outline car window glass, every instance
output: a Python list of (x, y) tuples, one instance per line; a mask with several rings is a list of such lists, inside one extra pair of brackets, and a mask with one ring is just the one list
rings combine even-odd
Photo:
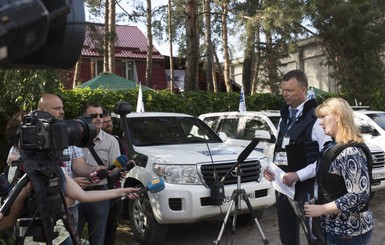
[(226, 133), (227, 137), (230, 138), (236, 138), (237, 131), (238, 125), (238, 119), (234, 119), (226, 118), (220, 120), (217, 131)]
[(276, 129), (277, 127), (278, 129), (278, 125), (280, 118), (280, 116), (269, 116), (269, 118), (274, 125)]
[(385, 113), (375, 113), (371, 114), (367, 114), (367, 116), (371, 118), (374, 122), (384, 130), (385, 130)]
[(212, 142), (221, 142), (220, 138), (216, 135), (214, 131), (201, 121), (195, 118), (185, 117), (144, 117), (142, 118), (128, 118), (128, 122), (131, 136), (134, 145), (138, 146), (151, 145), (174, 144), (192, 143), (192, 137), (195, 141), (199, 139)]
[(215, 126), (218, 119), (218, 117), (214, 117), (215, 116), (211, 117), (207, 117), (202, 120), (211, 128), (215, 130)]
[(255, 131), (258, 130), (265, 130), (270, 132), (271, 131), (266, 123), (261, 120), (251, 118), (246, 120), (245, 128), (244, 133), (242, 138), (248, 140), (253, 140), (255, 137)]

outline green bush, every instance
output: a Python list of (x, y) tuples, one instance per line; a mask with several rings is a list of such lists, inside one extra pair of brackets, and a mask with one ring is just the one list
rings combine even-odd
[[(145, 110), (149, 112), (172, 112), (185, 113), (197, 116), (201, 114), (211, 112), (238, 111), (239, 103), (239, 93), (234, 92), (230, 93), (215, 93), (202, 91), (198, 91), (176, 94), (167, 90), (159, 91), (148, 90), (143, 92), (143, 98)], [(113, 112), (117, 102), (124, 101), (131, 103), (133, 113), (136, 109), (138, 90), (106, 90), (98, 89), (92, 90), (88, 88), (85, 89), (77, 88), (72, 90), (59, 90), (58, 95), (63, 99), (66, 119), (72, 119), (80, 116), (82, 107), (86, 102), (93, 101), (97, 102), (112, 112)], [(277, 95), (266, 93), (260, 93), (245, 97), (247, 111), (272, 110), (278, 110), (282, 106), (284, 102), (281, 95)], [(0, 169), (4, 168), (9, 146), (4, 144), (0, 146), (1, 151), (0, 158), (3, 163)], [(383, 111), (384, 98), (379, 94), (373, 98), (373, 105), (380, 107)], [(2, 111), (3, 119), (8, 118), (19, 109), (15, 106), (15, 110)], [(325, 94), (316, 98), (320, 103), (325, 99), (335, 95), (329, 94)], [(30, 104), (28, 108), (36, 108), (38, 97), (37, 95), (34, 100), (29, 102)], [(1, 133), (5, 131), (6, 120), (0, 120)]]

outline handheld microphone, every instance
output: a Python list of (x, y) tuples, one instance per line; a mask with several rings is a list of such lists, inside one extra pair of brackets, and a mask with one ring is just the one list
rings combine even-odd
[[(140, 188), (140, 189), (134, 192), (134, 193), (138, 193), (136, 194), (140, 195), (148, 191), (151, 193), (156, 193), (161, 191), (166, 188), (165, 187), (164, 180), (161, 178), (156, 178), (147, 183), (147, 187)], [(129, 197), (125, 196), (120, 199), (123, 200), (124, 200), (128, 198)]]
[(113, 166), (112, 164), (109, 168), (108, 166), (108, 170), (112, 170), (116, 168), (120, 169), (124, 169), (126, 166), (128, 162), (128, 158), (124, 155), (122, 155), (118, 157), (113, 161)]
[(88, 178), (90, 182), (95, 184), (97, 183), (101, 181), (99, 180), (105, 179), (108, 175), (108, 171), (105, 169), (100, 169), (102, 170), (92, 172), (89, 177), (90, 178)]
[(121, 170), (125, 171), (129, 171), (136, 166), (135, 161), (133, 160), (129, 160), (125, 167)]

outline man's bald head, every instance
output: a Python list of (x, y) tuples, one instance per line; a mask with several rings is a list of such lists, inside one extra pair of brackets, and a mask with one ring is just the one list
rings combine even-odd
[(58, 96), (51, 94), (44, 94), (40, 99), (38, 103), (38, 110), (40, 111), (44, 111), (49, 113), (56, 118), (63, 119), (64, 117), (64, 110), (62, 101)]

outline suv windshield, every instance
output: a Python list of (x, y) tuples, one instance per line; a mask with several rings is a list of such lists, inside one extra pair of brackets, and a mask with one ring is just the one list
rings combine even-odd
[(369, 117), (377, 124), (383, 129), (385, 130), (385, 113), (373, 113), (371, 114), (365, 114)]
[(222, 143), (222, 141), (216, 133), (205, 124), (196, 118), (190, 117), (135, 117), (127, 119), (130, 131), (130, 135), (133, 145), (138, 146), (174, 144), (203, 143), (201, 142)]

